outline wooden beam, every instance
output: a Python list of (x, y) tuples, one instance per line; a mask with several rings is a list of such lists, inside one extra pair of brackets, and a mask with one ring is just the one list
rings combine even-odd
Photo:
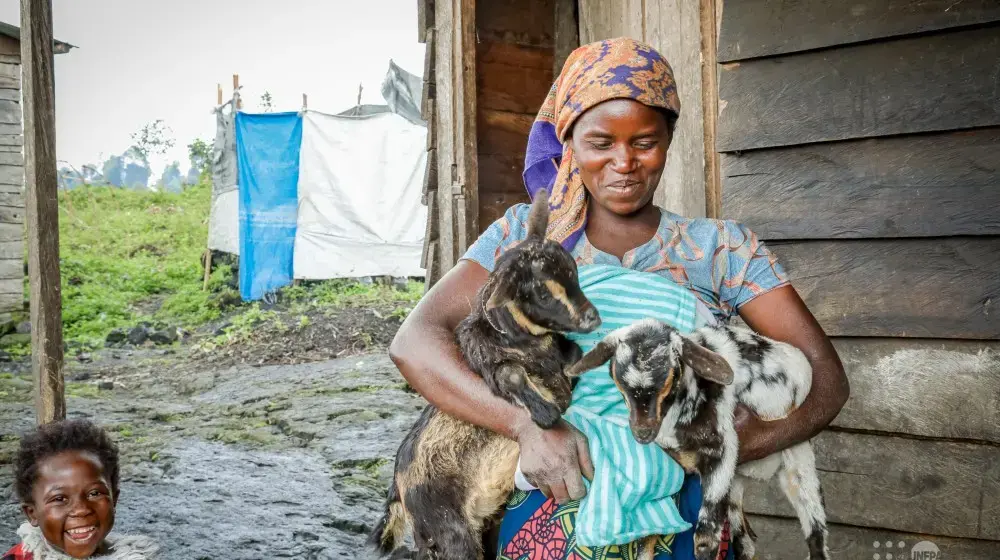
[(718, 50), (719, 26), (723, 4), (723, 0), (700, 0), (701, 10), (701, 49), (702, 103), (704, 119), (704, 146), (705, 164), (704, 168), (706, 216), (717, 219), (722, 218), (722, 184), (720, 174), (720, 159), (716, 147), (716, 141), (719, 110), (717, 54)]
[(63, 348), (59, 256), (58, 195), (53, 58), (52, 7), (51, 0), (21, 0), (21, 50), (23, 83), (26, 196), (30, 292), (30, 315), (32, 343), (32, 365), (35, 382), (36, 419), (40, 424), (66, 418), (63, 372)]
[(554, 5), (554, 41), (553, 76), (558, 76), (569, 55), (580, 45), (579, 22), (578, 5), (577, 0), (555, 0)]

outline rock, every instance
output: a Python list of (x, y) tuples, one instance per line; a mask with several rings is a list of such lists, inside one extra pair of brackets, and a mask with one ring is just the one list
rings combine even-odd
[(128, 337), (128, 333), (124, 329), (116, 328), (109, 333), (106, 338), (105, 343), (106, 346), (110, 346), (120, 344), (126, 341)]
[(3, 336), (0, 340), (0, 346), (13, 346), (29, 344), (31, 341), (31, 337), (30, 333), (14, 333)]
[(25, 321), (17, 325), (15, 332), (19, 334), (30, 334), (31, 330), (31, 324), (29, 321)]
[(226, 334), (226, 329), (230, 328), (232, 325), (232, 323), (228, 322), (219, 327), (213, 334), (215, 336), (222, 336)]
[(149, 340), (158, 345), (167, 345), (172, 344), (178, 340), (179, 336), (176, 328), (165, 328), (149, 335)]
[(113, 390), (114, 388), (114, 382), (112, 381), (103, 381), (98, 384), (98, 389), (103, 390)]
[(17, 321), (9, 314), (0, 315), (0, 336), (2, 336), (16, 331)]
[(92, 375), (88, 372), (80, 372), (71, 376), (70, 379), (72, 381), (77, 381), (77, 382), (90, 380)]
[(149, 333), (146, 327), (141, 325), (133, 328), (128, 332), (127, 337), (128, 342), (133, 345), (138, 346), (144, 343), (149, 338)]
[(395, 290), (400, 291), (406, 291), (408, 287), (408, 279), (405, 277), (392, 277), (392, 286)]
[(0, 350), (0, 363), (7, 363), (12, 362), (12, 358), (9, 353), (8, 353), (4, 351)]
[(82, 352), (78, 354), (77, 353), (76, 358), (77, 360), (82, 363), (89, 363), (93, 361), (93, 360), (91, 355), (87, 353)]

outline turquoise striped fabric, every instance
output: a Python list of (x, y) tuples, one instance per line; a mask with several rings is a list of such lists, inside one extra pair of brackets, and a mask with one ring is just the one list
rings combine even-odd
[[(623, 397), (612, 380), (606, 364), (582, 375), (574, 391), (573, 402), (564, 417), (587, 436), (595, 469), (595, 476), (577, 514), (575, 536), (579, 544), (593, 547), (628, 543), (649, 535), (680, 533), (690, 528), (690, 524), (683, 520), (672, 497), (680, 490), (684, 479), (683, 470), (656, 445), (638, 445), (628, 428), (628, 410)], [(593, 333), (570, 336), (586, 353), (610, 332), (646, 318), (654, 318), (672, 325), (683, 333), (695, 329), (697, 317), (695, 295), (662, 276), (611, 265), (585, 265), (578, 268), (582, 290), (598, 309), (602, 320), (602, 327)]]

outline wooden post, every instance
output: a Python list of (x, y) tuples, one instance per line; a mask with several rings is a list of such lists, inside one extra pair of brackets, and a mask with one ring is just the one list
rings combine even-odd
[(701, 42), (703, 113), (704, 129), (705, 185), (706, 217), (719, 219), (722, 214), (722, 195), (719, 154), (716, 149), (716, 140), (718, 116), (718, 83), (717, 50), (720, 22), (719, 17), (721, 0), (700, 0)]
[(221, 106), (223, 101), (223, 93), (222, 89), (221, 84), (217, 84), (217, 106)]
[(204, 263), (204, 268), (203, 291), (207, 291), (210, 279), (211, 271), (212, 255), (212, 251), (210, 248), (206, 248), (206, 249), (203, 261)]
[(26, 197), (26, 209), (29, 265), (32, 366), (35, 383), (36, 421), (41, 424), (63, 419), (66, 415), (63, 372), (63, 347), (59, 258), (58, 191), (55, 126), (52, 13), (51, 0), (21, 0), (21, 45)]
[(242, 100), (239, 94), (239, 75), (234, 73), (233, 78), (233, 94), (236, 101), (235, 104), (235, 110), (242, 110)]
[(363, 84), (359, 82), (359, 86), (357, 100), (357, 107), (361, 107), (361, 101), (363, 88)]
[(303, 93), (302, 96), (302, 109), (303, 111), (307, 110), (308, 106), (308, 103), (307, 94)]

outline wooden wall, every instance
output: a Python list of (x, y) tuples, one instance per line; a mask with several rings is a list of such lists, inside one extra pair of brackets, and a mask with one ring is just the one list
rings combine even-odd
[(692, 217), (706, 216), (705, 131), (701, 45), (702, 38), (700, 0), (625, 0), (612, 2), (605, 0), (579, 0), (581, 44), (617, 37), (626, 36), (648, 43), (659, 51), (669, 62), (674, 72), (681, 104), (681, 113), (669, 152), (667, 165), (663, 173), (654, 201), (659, 206), (679, 214)]
[(479, 226), (482, 231), (514, 204), (529, 201), (522, 179), (526, 143), (531, 126), (552, 82), (555, 50), (555, 14), (556, 0), (493, 0), (476, 2), (476, 27), (478, 39), (476, 47), (476, 91), (479, 180)]
[[(816, 438), (817, 464), (824, 484), (834, 558), (853, 559), (894, 552), (884, 542), (910, 546), (927, 539), (937, 544), (944, 557), (982, 560), (1000, 558), (1000, 93), (1000, 4), (994, 0), (860, 0), (848, 3), (825, 0), (729, 0), (721, 3), (721, 31), (718, 37), (718, 105), (717, 138), (723, 216), (744, 222), (765, 239), (792, 275), (793, 283), (836, 344), (852, 383), (852, 398), (831, 428)], [(756, 486), (747, 495), (752, 525), (760, 537), (761, 558), (786, 559), (807, 554), (792, 512), (776, 486)]]
[(24, 229), (25, 207), (23, 190), (24, 176), (22, 149), (23, 145), (20, 85), (21, 85), (20, 56), (11, 54), (0, 54), (0, 314), (23, 309), (24, 290), (23, 286), (24, 272)]

